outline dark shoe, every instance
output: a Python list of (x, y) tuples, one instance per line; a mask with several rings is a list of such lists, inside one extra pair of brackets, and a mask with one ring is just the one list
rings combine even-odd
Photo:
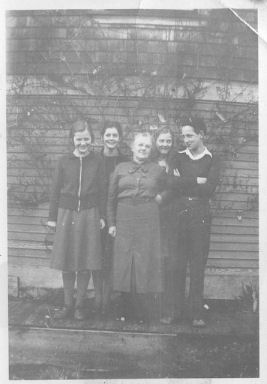
[(192, 322), (192, 327), (200, 328), (204, 328), (206, 325), (205, 321), (202, 319), (194, 319)]
[(105, 319), (109, 317), (110, 317), (110, 311), (106, 308), (102, 308), (101, 313), (101, 317)]
[(142, 324), (150, 325), (148, 324), (150, 324), (150, 320), (151, 320), (149, 316), (146, 314), (142, 314), (135, 316), (135, 321), (137, 321), (137, 323), (141, 325)]
[(92, 309), (91, 313), (93, 317), (93, 318), (97, 320), (102, 318), (103, 317), (104, 317), (100, 307), (96, 307)]
[(111, 310), (110, 305), (109, 303), (105, 303), (107, 304), (102, 304), (102, 306), (101, 310), (102, 314), (108, 314), (110, 311)]
[(102, 304), (101, 300), (95, 300), (94, 303), (94, 308), (95, 312), (99, 312), (98, 313), (102, 312)]
[(137, 321), (139, 325), (144, 325), (142, 324), (146, 325), (149, 325), (150, 324), (150, 320), (147, 318), (139, 318)]
[(81, 321), (86, 319), (86, 316), (84, 310), (81, 308), (76, 308), (74, 314), (74, 319), (77, 320)]
[(171, 316), (167, 316), (160, 318), (160, 323), (165, 325), (169, 325), (174, 323), (175, 318)]
[(92, 308), (92, 312), (95, 314), (100, 314), (102, 311), (102, 307), (101, 303), (95, 302), (94, 301)]
[(126, 322), (127, 320), (126, 316), (122, 316), (124, 315), (117, 317), (116, 319), (117, 321)]
[(60, 320), (72, 318), (73, 314), (73, 307), (64, 306), (60, 311), (55, 312), (54, 319), (56, 319)]

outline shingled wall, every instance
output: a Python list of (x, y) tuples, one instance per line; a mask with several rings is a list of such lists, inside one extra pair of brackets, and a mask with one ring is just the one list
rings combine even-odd
[[(208, 144), (221, 155), (223, 162), (222, 182), (212, 203), (214, 212), (211, 247), (207, 270), (206, 293), (208, 297), (237, 297), (243, 282), (257, 281), (258, 255), (258, 126), (257, 115), (258, 43), (256, 34), (228, 10), (156, 11), (111, 10), (107, 11), (71, 10), (55, 11), (13, 11), (7, 13), (7, 90), (8, 178), (9, 197), (8, 218), (9, 252), (9, 273), (20, 277), (22, 285), (54, 287), (60, 285), (58, 273), (49, 269), (49, 250), (44, 242), (51, 172), (58, 157), (67, 151), (69, 123), (78, 116), (91, 120), (96, 135), (95, 150), (101, 148), (100, 129), (105, 119), (114, 119), (121, 122), (127, 142), (134, 130), (152, 130), (160, 124), (169, 124), (175, 133), (179, 147), (179, 121), (183, 115), (201, 115), (205, 120), (209, 129)], [(257, 29), (257, 12), (248, 10), (238, 10), (239, 15)]]

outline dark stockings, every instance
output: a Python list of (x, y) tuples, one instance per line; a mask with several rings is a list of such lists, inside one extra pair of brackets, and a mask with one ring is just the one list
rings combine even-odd
[[(74, 292), (75, 282), (77, 278), (77, 290), (76, 307), (83, 307), (84, 301), (86, 297), (87, 290), (91, 273), (87, 270), (85, 271), (71, 272), (62, 272), (63, 285), (64, 289), (64, 303), (66, 307), (72, 307), (74, 304)], [(95, 302), (96, 308), (100, 308), (101, 304), (102, 292), (102, 286), (101, 271), (92, 271), (92, 274), (95, 291)]]

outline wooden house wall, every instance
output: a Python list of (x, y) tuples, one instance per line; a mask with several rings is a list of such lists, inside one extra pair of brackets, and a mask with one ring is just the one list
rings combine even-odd
[[(44, 242), (46, 230), (49, 186), (51, 179), (51, 171), (58, 157), (67, 150), (69, 122), (78, 116), (87, 118), (92, 122), (96, 136), (95, 146), (96, 150), (101, 146), (100, 130), (104, 120), (108, 119), (121, 121), (127, 142), (133, 130), (152, 128), (165, 120), (173, 129), (179, 139), (177, 126), (182, 115), (193, 113), (204, 118), (208, 125), (210, 145), (220, 153), (223, 161), (222, 181), (212, 205), (214, 213), (207, 273), (211, 279), (206, 283), (207, 295), (211, 297), (235, 297), (242, 281), (249, 281), (257, 276), (258, 262), (258, 216), (257, 195), (258, 191), (257, 94), (257, 38), (253, 32), (228, 11), (176, 11), (172, 12), (142, 11), (68, 11), (15, 11), (7, 13), (7, 90), (8, 178), (9, 198), (8, 219), (9, 263), (11, 273), (21, 277), (22, 285), (58, 286), (58, 276), (49, 269), (49, 250)], [(240, 15), (256, 28), (257, 18), (255, 11), (239, 10)]]

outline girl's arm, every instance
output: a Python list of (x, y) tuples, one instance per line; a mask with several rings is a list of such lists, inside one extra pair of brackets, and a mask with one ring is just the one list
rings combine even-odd
[(118, 169), (120, 166), (119, 164), (115, 169), (113, 173), (111, 174), (110, 179), (108, 192), (107, 209), (107, 216), (108, 226), (113, 228), (116, 224), (116, 212), (117, 204), (118, 184), (119, 178)]
[(48, 223), (52, 224), (49, 226), (51, 226), (55, 225), (51, 223), (56, 223), (57, 219), (59, 201), (60, 197), (60, 192), (63, 185), (63, 175), (62, 160), (60, 159), (57, 164), (54, 174), (52, 183), (51, 188), (50, 202)]
[[(106, 205), (106, 190), (107, 186), (105, 170), (104, 164), (104, 160), (102, 159), (100, 159), (100, 161), (98, 169), (98, 201), (100, 218), (104, 220), (106, 215), (105, 209)], [(102, 223), (101, 226), (102, 228)]]
[(167, 201), (171, 199), (172, 195), (172, 191), (168, 183), (169, 177), (169, 175), (162, 169), (161, 174), (160, 172), (158, 183), (159, 188), (159, 192), (156, 196), (155, 199), (158, 204), (160, 204)]

